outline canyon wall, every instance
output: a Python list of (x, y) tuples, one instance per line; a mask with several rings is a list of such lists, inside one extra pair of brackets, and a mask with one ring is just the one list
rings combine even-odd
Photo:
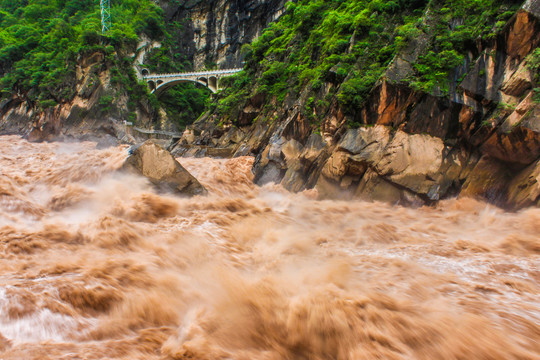
[(232, 68), (243, 67), (242, 45), (249, 44), (260, 35), (263, 29), (272, 21), (276, 20), (284, 11), (285, 0), (212, 0), (208, 1), (194, 0), (183, 0), (179, 1), (163, 1), (159, 4), (165, 11), (167, 22), (175, 21), (182, 24), (181, 30), (175, 36), (175, 40), (193, 66), (196, 71), (206, 67)]
[[(269, 100), (259, 96), (251, 98), (241, 112), (236, 124), (221, 124), (217, 115), (209, 114), (188, 130), (175, 150), (176, 154), (232, 156), (251, 154), (257, 156), (254, 167), (255, 181), (262, 184), (270, 181), (282, 184), (293, 192), (315, 187), (322, 198), (362, 198), (399, 203), (420, 205), (457, 195), (482, 198), (498, 205), (514, 208), (540, 204), (540, 105), (538, 101), (536, 75), (529, 65), (527, 56), (537, 47), (540, 40), (540, 1), (527, 1), (522, 8), (492, 40), (479, 42), (463, 65), (454, 70), (451, 83), (449, 96), (443, 97), (414, 90), (400, 81), (407, 76), (414, 53), (405, 51), (395, 58), (384, 77), (372, 91), (365, 106), (354, 115), (354, 122), (361, 125), (356, 129), (347, 125), (347, 119), (337, 103), (331, 104), (329, 112), (316, 114), (321, 121), (320, 126), (314, 126), (301, 110), (306, 99), (301, 97), (295, 101), (271, 104), (275, 109), (271, 120), (259, 116)], [(332, 85), (328, 84), (320, 91), (328, 93)]]
[[(247, 155), (256, 156), (254, 170), (256, 183), (277, 182), (294, 192), (315, 187), (322, 198), (365, 198), (405, 204), (424, 204), (457, 195), (479, 197), (501, 206), (518, 207), (540, 204), (540, 111), (538, 99), (538, 77), (530, 63), (530, 55), (538, 46), (540, 39), (540, 0), (528, 0), (504, 27), (491, 39), (479, 39), (464, 60), (450, 75), (450, 88), (447, 96), (415, 90), (405, 82), (423, 46), (423, 37), (416, 39), (391, 62), (385, 74), (371, 91), (367, 102), (352, 115), (346, 115), (334, 96), (328, 108), (314, 105), (312, 116), (306, 116), (307, 91), (281, 101), (261, 93), (253, 94), (233, 122), (224, 121), (217, 113), (209, 112), (187, 130), (174, 151), (177, 155), (225, 157)], [(142, 128), (155, 126), (156, 114), (146, 99), (140, 99), (134, 113), (125, 112), (130, 101), (128, 94), (119, 94), (111, 104), (106, 96), (113, 90), (109, 65), (104, 55), (99, 52), (79, 57), (75, 79), (76, 97), (45, 110), (25, 101), (22, 94), (0, 102), (0, 132), (22, 134), (33, 140), (47, 140), (65, 137), (96, 139), (106, 144), (117, 141), (134, 142), (122, 121), (133, 117)], [(268, 24), (283, 13), (284, 0), (246, 1), (209, 0), (160, 1), (167, 21), (181, 24), (172, 36), (196, 70), (214, 66), (225, 68), (242, 66), (243, 56), (242, 45), (251, 43)], [(335, 93), (339, 85), (326, 80), (316, 96), (322, 100)]]
[[(127, 107), (129, 99), (126, 93), (115, 97), (110, 96), (114, 90), (111, 81), (110, 70), (103, 52), (96, 52), (79, 58), (73, 83), (76, 91), (75, 97), (70, 101), (62, 103), (50, 108), (43, 109), (33, 102), (27, 101), (23, 95), (4, 100), (0, 104), (0, 133), (21, 135), (32, 141), (72, 139), (97, 141), (104, 146), (116, 144), (119, 140), (129, 143), (136, 142), (122, 120), (128, 118)], [(153, 116), (146, 100), (142, 99), (137, 106), (136, 115), (139, 122), (143, 124), (151, 122)]]

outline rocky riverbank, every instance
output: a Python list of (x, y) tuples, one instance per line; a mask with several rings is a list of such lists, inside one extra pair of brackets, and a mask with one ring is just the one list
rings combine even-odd
[(301, 111), (306, 99), (301, 98), (292, 103), (272, 104), (275, 108), (273, 121), (259, 116), (269, 100), (259, 95), (250, 99), (234, 124), (223, 124), (217, 115), (210, 115), (200, 120), (186, 132), (174, 152), (190, 156), (219, 155), (225, 157), (251, 154), (257, 157), (254, 167), (255, 181), (260, 184), (273, 181), (281, 184), (293, 192), (316, 187), (323, 198), (362, 198), (408, 204), (423, 204), (454, 196), (469, 196), (484, 199), (500, 206), (515, 208), (540, 204), (540, 106), (535, 89), (538, 79), (531, 63), (531, 55), (540, 41), (540, 1), (527, 1), (498, 34), (489, 41), (478, 41), (475, 58), (472, 51), (463, 66), (456, 68), (450, 94), (444, 97), (417, 91), (401, 82), (408, 76), (415, 53), (406, 49), (390, 65), (385, 76), (371, 92), (365, 106), (356, 113), (354, 120), (361, 127), (351, 128), (346, 117), (336, 102), (327, 113), (320, 114), (321, 126), (314, 126)]

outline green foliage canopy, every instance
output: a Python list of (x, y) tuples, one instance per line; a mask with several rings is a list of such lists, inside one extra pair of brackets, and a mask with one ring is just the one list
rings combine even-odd
[(162, 10), (150, 0), (124, 0), (112, 7), (111, 11), (114, 22), (113, 30), (105, 36), (101, 34), (99, 1), (76, 0), (0, 0), (0, 87), (5, 97), (13, 93), (24, 94), (28, 100), (51, 105), (51, 99), (59, 103), (71, 99), (74, 95), (74, 85), (77, 56), (96, 51), (101, 51), (108, 55), (111, 62), (117, 66), (124, 54), (135, 49), (139, 35), (144, 34), (153, 39), (158, 39), (164, 35)]

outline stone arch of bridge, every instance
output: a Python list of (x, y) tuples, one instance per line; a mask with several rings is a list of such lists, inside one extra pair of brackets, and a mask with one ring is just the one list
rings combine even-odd
[(174, 86), (181, 83), (192, 82), (200, 84), (209, 89), (212, 93), (216, 93), (218, 89), (218, 80), (216, 76), (212, 76), (208, 78), (202, 77), (195, 79), (177, 79), (169, 81), (164, 81), (160, 79), (156, 81), (152, 80), (148, 80), (148, 84), (152, 92), (159, 96), (160, 94)]
[(211, 90), (214, 93), (216, 93), (218, 89), (218, 78), (215, 76), (211, 76), (207, 77), (202, 77), (198, 78), (198, 80)]

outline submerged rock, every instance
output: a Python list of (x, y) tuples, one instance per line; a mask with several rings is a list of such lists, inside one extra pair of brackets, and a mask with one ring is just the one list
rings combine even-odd
[(188, 172), (170, 153), (154, 142), (150, 140), (137, 147), (130, 150), (130, 155), (121, 168), (125, 171), (142, 175), (149, 179), (160, 191), (164, 191), (178, 193), (190, 196), (207, 194), (207, 190), (201, 185), (199, 181)]

